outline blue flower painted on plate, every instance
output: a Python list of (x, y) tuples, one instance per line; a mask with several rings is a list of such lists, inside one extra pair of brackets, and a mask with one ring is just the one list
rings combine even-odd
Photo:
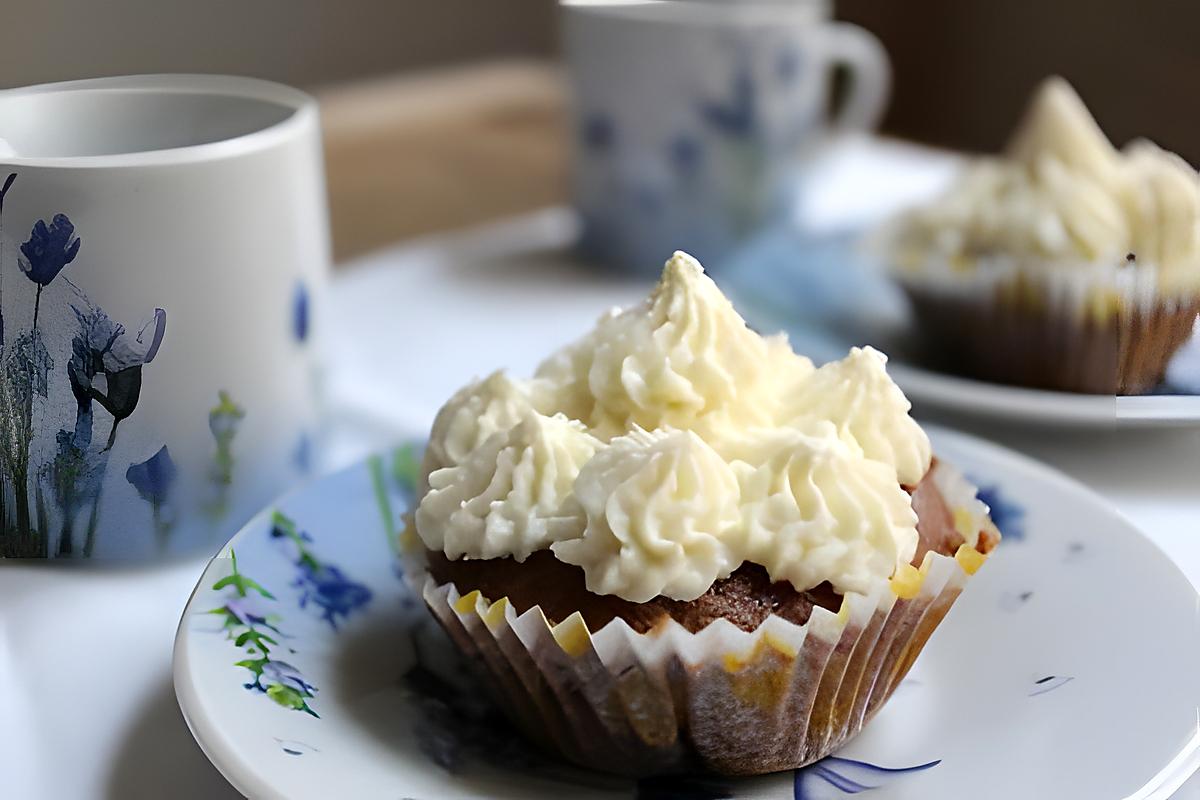
[(371, 600), (372, 594), (367, 586), (350, 578), (338, 567), (324, 563), (317, 557), (310, 546), (313, 540), (307, 532), (300, 531), (295, 522), (276, 510), (272, 517), (271, 538), (283, 542), (296, 569), (296, 576), (291, 585), (300, 591), (299, 605), (303, 610), (311, 605), (319, 609), (321, 618), (336, 630), (339, 618), (344, 620)]
[(889, 785), (905, 776), (931, 769), (939, 764), (940, 759), (911, 767), (897, 768), (884, 767), (861, 761), (835, 756), (829, 756), (806, 767), (795, 771), (793, 785), (793, 800), (824, 800), (862, 793)]
[(308, 289), (303, 281), (297, 281), (293, 292), (292, 309), (292, 334), (296, 341), (302, 343), (307, 340), (310, 326), (310, 299)]
[(213, 583), (213, 591), (229, 590), (221, 606), (203, 613), (222, 617), (222, 629), (236, 647), (242, 649), (247, 657), (234, 662), (234, 666), (249, 670), (252, 679), (243, 685), (245, 689), (264, 694), (281, 707), (304, 712), (314, 717), (320, 717), (309, 704), (318, 691), (293, 664), (273, 657), (273, 652), (281, 646), (279, 640), (286, 637), (277, 623), (278, 618), (264, 610), (258, 603), (277, 600), (275, 595), (239, 570), (235, 551), (230, 550), (232, 573)]
[(1009, 541), (1022, 541), (1025, 537), (1025, 530), (1024, 521), (1026, 512), (1022, 506), (1008, 498), (998, 485), (985, 486), (977, 481), (973, 481), (980, 487), (977, 494), (978, 498), (990, 508), (990, 517), (1005, 539)]
[(66, 215), (59, 213), (54, 216), (49, 226), (42, 219), (36, 222), (27, 241), (20, 246), (19, 267), (24, 274), (41, 288), (50, 284), (66, 266), (72, 262), (79, 252), (81, 241), (75, 234), (74, 226)]
[(1074, 679), (1074, 676), (1061, 676), (1049, 675), (1035, 681), (1033, 689), (1027, 695), (1032, 697), (1048, 693), (1060, 688)]

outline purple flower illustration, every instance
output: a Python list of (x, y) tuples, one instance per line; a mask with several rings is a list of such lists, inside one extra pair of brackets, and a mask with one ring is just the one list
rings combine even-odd
[(49, 285), (66, 266), (74, 260), (79, 250), (81, 241), (74, 233), (74, 226), (66, 215), (61, 213), (54, 216), (49, 226), (42, 220), (37, 221), (32, 230), (29, 240), (21, 245), (19, 263), (21, 271), (41, 288)]
[(257, 605), (264, 600), (275, 601), (275, 596), (256, 581), (239, 571), (236, 554), (232, 549), (229, 556), (232, 572), (214, 583), (212, 589), (216, 591), (232, 588), (232, 594), (224, 600), (224, 604), (205, 613), (223, 617), (222, 628), (235, 647), (242, 649), (247, 657), (236, 661), (233, 665), (248, 670), (253, 678), (242, 686), (246, 689), (262, 693), (282, 707), (305, 712), (314, 717), (320, 717), (307, 703), (316, 695), (317, 687), (306, 680), (298, 668), (289, 663), (272, 657), (272, 651), (281, 646), (277, 638), (286, 638), (284, 634)]
[(259, 607), (259, 603), (250, 595), (243, 597), (236, 597), (226, 601), (224, 608), (240, 625), (264, 625), (267, 621), (267, 614)]
[(274, 683), (299, 692), (316, 692), (316, 687), (306, 681), (303, 676), (297, 668), (286, 662), (278, 660), (271, 660), (263, 666), (262, 678)]

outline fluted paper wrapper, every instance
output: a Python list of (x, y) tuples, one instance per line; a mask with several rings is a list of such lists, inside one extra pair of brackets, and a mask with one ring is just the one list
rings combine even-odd
[[(869, 595), (847, 594), (838, 613), (816, 607), (806, 625), (797, 625), (773, 614), (755, 631), (749, 633), (722, 619), (693, 634), (671, 619), (648, 633), (637, 633), (619, 618), (591, 632), (578, 613), (553, 626), (536, 606), (520, 614), (504, 599), (490, 603), (476, 592), (461, 596), (453, 584), (440, 584), (426, 573), (414, 573), (429, 608), (460, 649), (489, 675), (499, 703), (530, 737), (581, 766), (636, 776), (702, 769), (725, 774), (757, 774), (803, 766), (834, 751), (859, 732), (889, 698), (984, 557), (965, 544), (953, 558), (929, 552), (921, 566), (880, 585)], [(956, 515), (990, 524), (973, 488), (952, 468), (940, 466), (934, 476)]]
[(1195, 294), (1161, 292), (1154, 267), (1139, 264), (1031, 263), (1012, 258), (992, 257), (957, 265), (933, 260), (893, 271), (913, 303), (917, 324), (935, 355), (942, 357), (951, 370), (980, 378), (1048, 389), (1107, 394), (1134, 394), (1148, 391), (1162, 381), (1169, 359), (1192, 335), (1200, 300)]

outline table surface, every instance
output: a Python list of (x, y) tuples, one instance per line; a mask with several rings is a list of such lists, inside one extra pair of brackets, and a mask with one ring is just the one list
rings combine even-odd
[[(171, 645), (179, 614), (204, 564), (200, 558), (154, 567), (76, 570), (44, 565), (4, 565), (0, 578), (0, 794), (18, 798), (216, 798), (237, 796), (199, 751), (181, 719), (170, 682)], [(332, 429), (327, 467), (347, 464), (382, 444), (426, 428), (434, 410), (458, 385), (499, 365), (526, 375), (550, 344), (583, 332), (606, 306), (627, 304), (643, 296), (649, 282), (616, 278), (576, 265), (568, 251), (575, 224), (567, 210), (551, 209), (460, 234), (417, 241), (361, 259), (336, 277), (330, 299), (329, 339)], [(1173, 559), (1196, 586), (1200, 586), (1200, 430), (1067, 431), (1001, 426), (990, 420), (947, 417), (918, 407), (918, 416), (954, 426), (1032, 455), (1088, 484), (1125, 514)], [(862, 175), (931, 175), (946, 164), (922, 153), (875, 142), (855, 145), (840, 156)], [(1175, 796), (1200, 799), (1200, 778), (1192, 778)]]

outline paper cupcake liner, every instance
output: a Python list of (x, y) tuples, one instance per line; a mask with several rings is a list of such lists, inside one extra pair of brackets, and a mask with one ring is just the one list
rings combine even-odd
[[(671, 619), (643, 635), (616, 618), (597, 631), (590, 631), (578, 613), (553, 626), (538, 606), (518, 614), (505, 598), (491, 603), (475, 591), (462, 596), (453, 584), (442, 584), (418, 569), (411, 577), (433, 614), (459, 648), (488, 675), (499, 704), (529, 736), (573, 762), (598, 770), (636, 776), (700, 769), (727, 774), (757, 774), (802, 766), (830, 754), (858, 732), (890, 697), (985, 555), (964, 544), (953, 558), (929, 552), (919, 568), (903, 572), (868, 595), (847, 594), (838, 613), (817, 607), (803, 626), (771, 615), (752, 633), (721, 619), (693, 634)], [(934, 476), (956, 515), (971, 524), (990, 525), (972, 487), (953, 469), (941, 464)]]
[(1200, 301), (1195, 295), (1160, 293), (1154, 268), (1140, 265), (1022, 263), (1009, 258), (989, 258), (957, 266), (935, 261), (913, 269), (896, 268), (896, 277), (912, 301), (916, 322), (932, 354), (942, 358), (947, 369), (979, 378), (1049, 389), (1107, 394), (1134, 394), (1147, 391), (1162, 381), (1169, 359), (1192, 335)]

